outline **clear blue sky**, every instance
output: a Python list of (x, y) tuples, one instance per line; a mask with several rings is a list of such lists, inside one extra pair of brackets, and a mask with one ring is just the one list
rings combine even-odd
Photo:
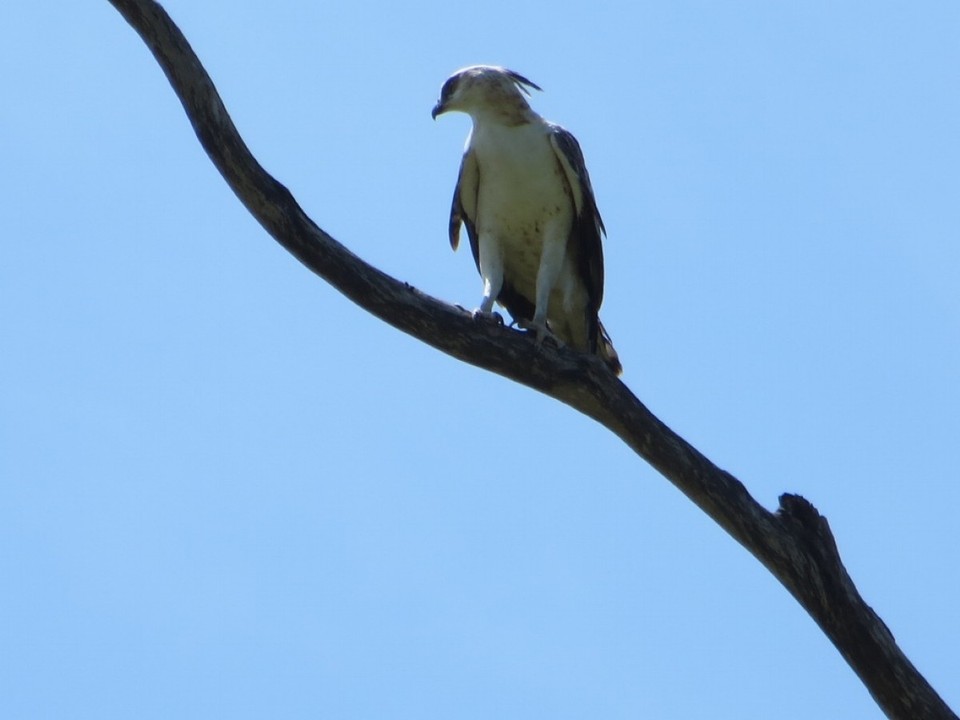
[[(155, 60), (114, 9), (103, 2), (0, 4), (0, 63), (5, 69), (0, 136), (0, 716), (6, 718), (448, 718), (867, 719), (881, 716), (865, 689), (809, 617), (757, 562), (608, 432), (554, 401), (450, 359), (367, 316), (293, 260), (248, 215), (207, 160)], [(468, 253), (451, 254), (445, 235), (450, 196), (469, 119), (458, 115), (429, 119), (439, 86), (455, 68), (479, 62), (508, 65), (544, 87), (533, 106), (580, 137), (609, 233), (604, 319), (625, 364), (625, 380), (653, 411), (772, 508), (783, 491), (803, 493), (828, 517), (851, 575), (915, 664), (956, 710), (960, 710), (960, 471), (960, 6), (955, 2), (553, 3), (511, 2), (345, 3), (171, 1), (165, 4), (208, 68), (249, 147), (321, 225), (363, 258), (435, 296), (473, 308), (482, 289)]]

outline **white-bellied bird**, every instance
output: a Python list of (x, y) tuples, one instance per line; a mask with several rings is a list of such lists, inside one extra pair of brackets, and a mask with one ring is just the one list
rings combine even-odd
[(472, 253), (483, 282), (483, 293), (478, 313), (492, 314), (495, 301), (505, 308), (519, 325), (535, 332), (539, 343), (548, 335), (583, 352), (598, 354), (616, 374), (621, 371), (620, 361), (598, 317), (604, 282), (602, 239), (605, 230), (577, 138), (563, 128), (547, 121), (531, 109), (525, 97), (538, 86), (518, 73), (496, 66), (469, 66), (446, 79), (432, 117), (452, 110), (470, 114), (473, 126), (467, 140), (454, 193), (449, 224), (450, 244), (457, 249), (461, 225), (465, 223)]

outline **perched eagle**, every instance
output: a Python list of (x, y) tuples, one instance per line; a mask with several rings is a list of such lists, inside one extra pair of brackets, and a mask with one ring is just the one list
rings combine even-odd
[(604, 275), (601, 236), (605, 233), (579, 143), (566, 129), (545, 120), (531, 109), (524, 95), (540, 87), (518, 73), (495, 66), (472, 66), (459, 71), (446, 80), (431, 116), (457, 110), (471, 115), (473, 127), (468, 137), (453, 198), (449, 227), (450, 244), (457, 249), (461, 224), (465, 224), (472, 252), (484, 285), (479, 313), (490, 314), (495, 301), (506, 308), (519, 326), (535, 331), (539, 343), (547, 334), (583, 352), (598, 354), (619, 375), (620, 361), (598, 317), (603, 294)]

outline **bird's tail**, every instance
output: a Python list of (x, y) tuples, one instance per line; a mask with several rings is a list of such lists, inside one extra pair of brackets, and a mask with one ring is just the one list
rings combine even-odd
[(608, 365), (613, 372), (619, 376), (622, 372), (622, 366), (617, 353), (613, 346), (609, 336), (602, 324), (598, 321), (598, 330), (597, 353)]

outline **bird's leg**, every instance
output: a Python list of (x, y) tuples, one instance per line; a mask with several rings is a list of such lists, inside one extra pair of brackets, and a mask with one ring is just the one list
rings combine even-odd
[(483, 294), (480, 306), (473, 314), (478, 315), (490, 316), (493, 310), (493, 306), (498, 297), (503, 285), (504, 277), (503, 260), (500, 245), (493, 237), (484, 234), (479, 237), (479, 255), (480, 273), (483, 280)]
[(549, 328), (547, 322), (550, 296), (559, 278), (565, 255), (568, 232), (557, 223), (549, 223), (545, 229), (543, 245), (536, 283), (536, 299), (534, 317), (530, 320), (519, 323), (522, 328), (535, 332), (538, 350), (546, 336), (550, 336), (561, 348), (563, 344)]

